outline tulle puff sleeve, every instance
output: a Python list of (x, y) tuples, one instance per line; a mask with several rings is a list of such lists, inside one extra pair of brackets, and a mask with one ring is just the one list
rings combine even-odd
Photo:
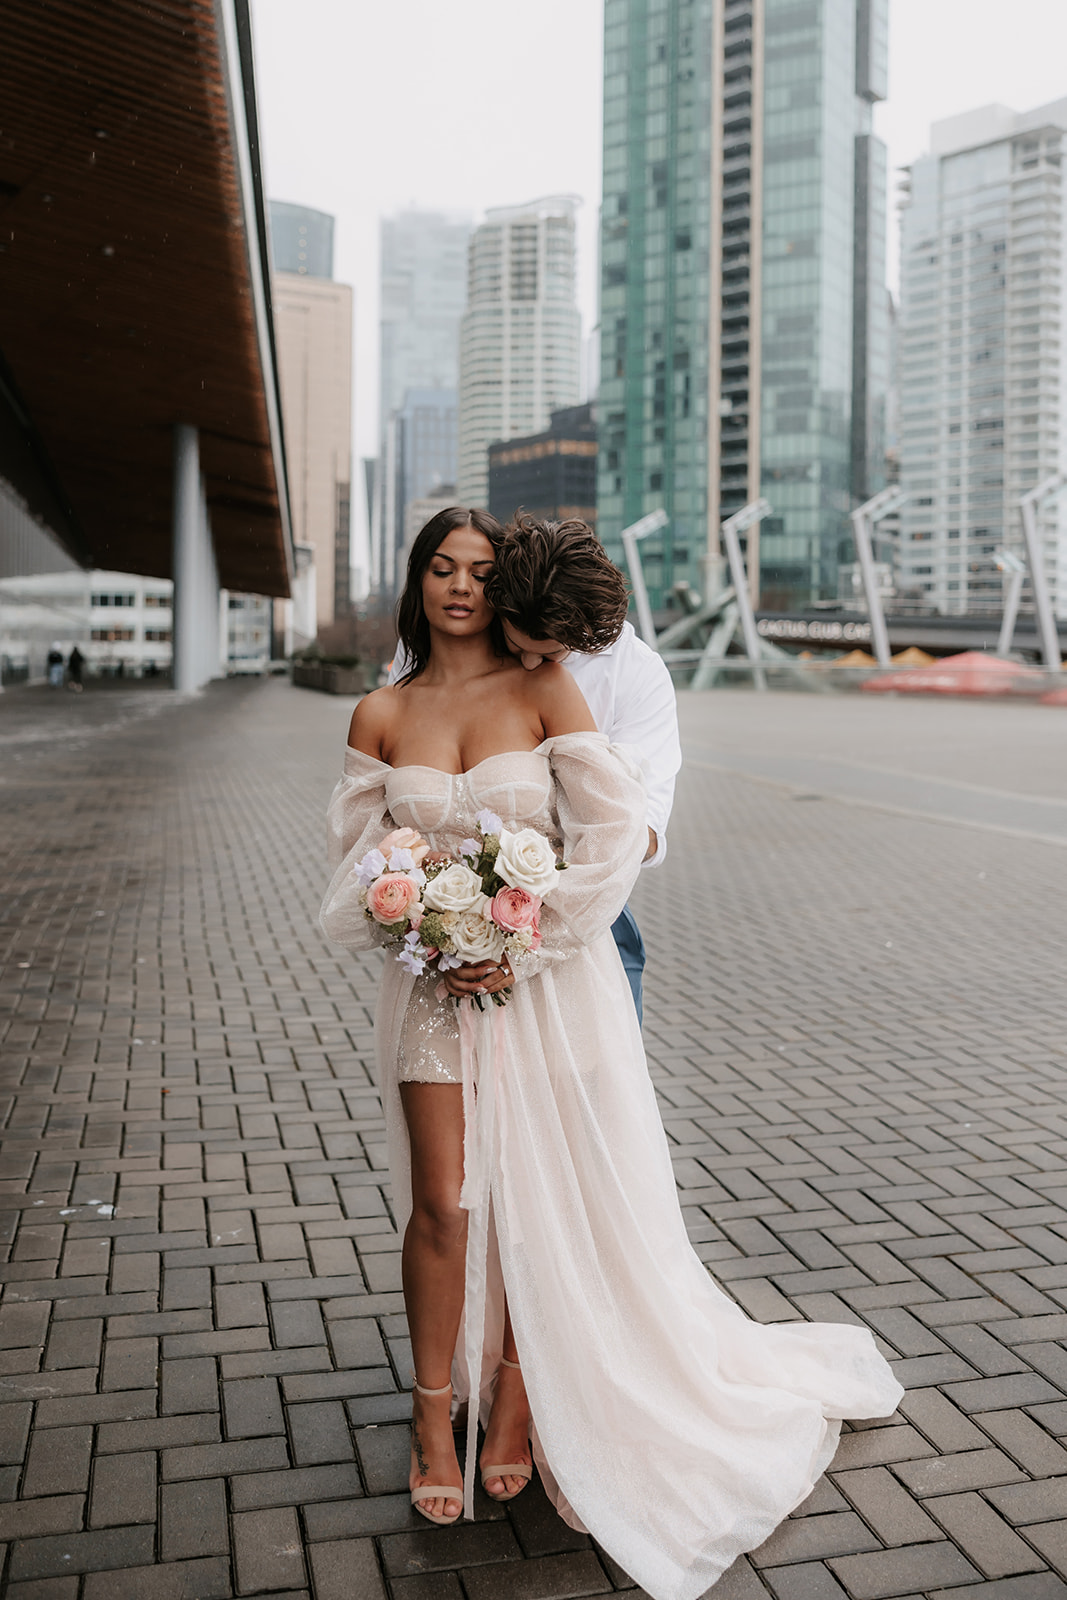
[(540, 922), (543, 944), (539, 953), (517, 958), (512, 963), (517, 978), (529, 978), (604, 933), (621, 912), (636, 881), (647, 846), (646, 795), (639, 769), (622, 748), (610, 745), (605, 735), (583, 733), (557, 736), (541, 747), (550, 758), (555, 782), (555, 801), (567, 868), (558, 874), (554, 889), (542, 908)]
[(335, 788), (327, 812), (327, 858), (332, 874), (320, 911), (320, 925), (330, 939), (351, 949), (368, 949), (380, 942), (376, 926), (365, 914), (352, 867), (395, 826), (388, 812), (385, 787), (389, 766), (349, 747), (346, 752), (344, 773)]

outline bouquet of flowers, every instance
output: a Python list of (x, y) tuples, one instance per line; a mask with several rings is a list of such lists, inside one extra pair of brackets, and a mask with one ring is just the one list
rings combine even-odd
[[(456, 859), (427, 861), (430, 849), (412, 828), (396, 829), (354, 867), (367, 917), (380, 926), (386, 943), (400, 945), (397, 958), (412, 975), (421, 975), (429, 967), (442, 972), (461, 966), (521, 956), (541, 947), (540, 910), (566, 864), (558, 859), (549, 840), (532, 828), (509, 832), (496, 814), (487, 809), (477, 813), (478, 837), (463, 840)], [(505, 1004), (511, 989), (491, 994), (496, 1005)]]

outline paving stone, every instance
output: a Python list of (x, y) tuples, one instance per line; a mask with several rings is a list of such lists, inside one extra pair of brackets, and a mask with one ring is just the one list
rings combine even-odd
[(362, 1493), (359, 1476), (355, 1467), (349, 1463), (325, 1466), (303, 1467), (280, 1471), (256, 1471), (232, 1478), (233, 1505), (237, 1509), (248, 1509), (358, 1496)]
[(1044, 1564), (1031, 1547), (1021, 1539), (983, 1498), (974, 1492), (926, 1500), (926, 1507), (970, 1560), (988, 1577), (997, 1578), (1038, 1569)]
[(975, 1585), (967, 1585), (949, 1590), (933, 1591), (930, 1600), (970, 1600), (1067, 1600), (1067, 1585), (1051, 1571), (1035, 1574), (994, 1580)]
[(1017, 1409), (1003, 1412), (982, 1413), (980, 1420), (983, 1430), (994, 1438), (1016, 1462), (1035, 1477), (1049, 1477), (1058, 1474), (1067, 1474), (1067, 1450), (1054, 1440), (1030, 1417)]
[(32, 1500), (13, 1500), (0, 1506), (0, 1538), (5, 1540), (54, 1533), (73, 1532), (82, 1526), (84, 1495), (47, 1496)]
[(874, 1554), (845, 1556), (830, 1559), (828, 1565), (854, 1600), (882, 1600), (886, 1597), (902, 1595), (909, 1591), (922, 1592), (952, 1584), (962, 1584), (980, 1577), (978, 1572), (952, 1544), (945, 1542), (899, 1548)]
[(456, 1573), (440, 1572), (392, 1580), (390, 1587), (394, 1600), (465, 1600)]
[(161, 1565), (139, 1567), (86, 1576), (84, 1589), (84, 1600), (195, 1600), (231, 1600), (232, 1592), (229, 1559), (210, 1558), (201, 1560), (165, 1562)]
[(315, 1590), (316, 1600), (350, 1600), (357, 1595), (363, 1600), (387, 1600), (387, 1594), (372, 1539), (340, 1539), (330, 1543), (314, 1545), (309, 1552)]
[(186, 1359), (172, 1359), (163, 1363), (161, 1370), (161, 1390), (160, 1411), (166, 1414), (203, 1412), (218, 1409), (219, 1403), (216, 1362), (211, 1356)]
[(757, 1568), (826, 1558), (831, 1555), (877, 1549), (881, 1542), (852, 1511), (787, 1520), (757, 1549), (750, 1554), (750, 1559)]
[(608, 1578), (592, 1550), (530, 1559), (520, 1565), (503, 1568), (479, 1567), (465, 1570), (460, 1574), (469, 1600), (569, 1600), (573, 1597), (606, 1594)]
[(102, 1318), (88, 1318), (71, 1321), (52, 1322), (44, 1365), (49, 1370), (89, 1367), (95, 1367), (99, 1364), (103, 1326)]
[(90, 1468), (92, 1432), (90, 1427), (61, 1427), (53, 1429), (36, 1429), (32, 1437), (22, 1487), (23, 1496), (76, 1493), (87, 1488)]
[(94, 1464), (89, 1523), (94, 1527), (152, 1522), (156, 1521), (156, 1488), (157, 1458), (151, 1451), (120, 1455), (100, 1456)]
[(108, 1341), (105, 1354), (101, 1384), (103, 1390), (121, 1390), (146, 1389), (156, 1384), (158, 1365), (158, 1341), (154, 1338), (132, 1338)]
[(885, 1544), (889, 1546), (909, 1544), (942, 1538), (941, 1531), (936, 1524), (884, 1467), (877, 1467), (837, 1473), (834, 1482)]
[(160, 1544), (162, 1559), (167, 1563), (191, 1558), (227, 1554), (229, 1547), (225, 1482), (216, 1478), (164, 1484), (160, 1496)]
[(240, 1439), (263, 1435), (284, 1434), (285, 1426), (277, 1380), (270, 1377), (264, 1377), (222, 1382), (223, 1413), (227, 1438)]
[(1026, 1475), (999, 1450), (990, 1448), (964, 1452), (918, 1461), (896, 1463), (893, 1468), (896, 1474), (916, 1495), (940, 1494), (1014, 1483)]
[[(379, 1542), (384, 1572), (389, 1579), (432, 1570), (471, 1569), (476, 1565), (489, 1564), (497, 1568), (501, 1562), (522, 1561), (522, 1552), (507, 1522), (462, 1522), (443, 1528), (420, 1527), (412, 1532), (383, 1536)], [(465, 1575), (464, 1582), (469, 1591)]]
[(986, 1497), (1013, 1525), (1020, 1526), (1057, 1518), (1067, 1519), (1067, 1482), (1061, 1478), (1053, 1478), (1044, 1481), (990, 1488)]
[(38, 1577), (61, 1576), (73, 1572), (79, 1573), (109, 1571), (117, 1568), (149, 1564), (153, 1558), (154, 1528), (125, 1526), (47, 1537), (16, 1540), (11, 1549), (9, 1576), (12, 1581)]
[(1067, 1514), (1060, 1512), (1055, 1521), (1027, 1526), (1026, 1537), (1037, 1550), (1056, 1570), (1061, 1576), (1067, 1576)]
[(8, 1585), (6, 1592), (7, 1600), (75, 1600), (80, 1580), (75, 1576), (35, 1580)]
[(188, 1478), (209, 1477), (276, 1468), (287, 1464), (287, 1449), (283, 1438), (263, 1438), (183, 1448), (164, 1449), (162, 1457), (162, 1474), (164, 1479), (170, 1481)]
[(250, 1595), (262, 1590), (275, 1590), (302, 1585), (305, 1578), (302, 1548), (296, 1512), (291, 1506), (274, 1510), (239, 1512), (233, 1516), (234, 1556), (239, 1594)]
[(343, 1405), (338, 1400), (316, 1404), (292, 1405), (287, 1408), (287, 1418), (294, 1460), (300, 1465), (353, 1460), (354, 1450), (348, 1418)]
[(792, 1566), (783, 1566), (767, 1569), (765, 1574), (766, 1580), (777, 1600), (847, 1600), (846, 1593), (825, 1565), (819, 1562), (806, 1562)]

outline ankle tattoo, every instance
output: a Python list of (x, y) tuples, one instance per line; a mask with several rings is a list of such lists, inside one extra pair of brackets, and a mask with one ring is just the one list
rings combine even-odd
[(413, 1446), (420, 1475), (424, 1477), (428, 1475), (429, 1471), (419, 1433), (417, 1424), (413, 1424), (412, 1437)]

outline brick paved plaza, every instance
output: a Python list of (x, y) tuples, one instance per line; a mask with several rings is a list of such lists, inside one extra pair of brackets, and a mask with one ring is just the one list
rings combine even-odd
[[(317, 929), (323, 810), (338, 768), (351, 704), (269, 682), (230, 681), (188, 702), (160, 690), (94, 686), (81, 698), (28, 688), (0, 697), (3, 1005), (0, 1321), (0, 1591), (12, 1600), (197, 1600), (266, 1594), (284, 1600), (557, 1600), (635, 1590), (609, 1559), (558, 1521), (536, 1484), (507, 1509), (481, 1499), (477, 1523), (432, 1530), (407, 1504), (409, 1357), (370, 1053), (377, 954), (356, 958), (329, 947)], [(687, 757), (666, 868), (643, 877), (635, 905), (651, 949), (645, 1033), (694, 1244), (715, 1275), (758, 1320), (838, 1319), (871, 1326), (909, 1392), (897, 1417), (846, 1432), (834, 1466), (804, 1507), (714, 1590), (716, 1600), (918, 1600), (1067, 1600), (1067, 799), (1067, 713), (1043, 707), (729, 693), (682, 698)], [(682, 939), (676, 910), (697, 893), (714, 911), (705, 936)]]

